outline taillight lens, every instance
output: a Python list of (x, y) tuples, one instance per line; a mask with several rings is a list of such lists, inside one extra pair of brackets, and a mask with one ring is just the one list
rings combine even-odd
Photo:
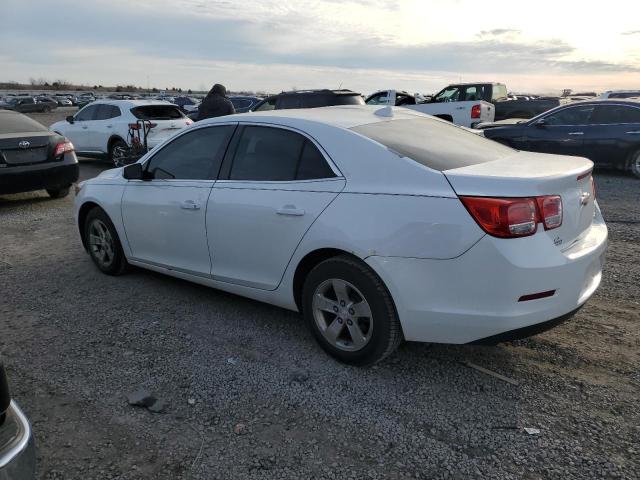
[(596, 187), (595, 182), (593, 177), (591, 177), (591, 185), (592, 193), (594, 201), (596, 200)]
[(54, 157), (58, 157), (66, 153), (74, 151), (74, 147), (72, 143), (68, 140), (65, 140), (65, 141), (57, 144), (54, 151)]
[(189, 119), (185, 121), (185, 125), (187, 125), (188, 126), (193, 124), (193, 121)]
[(546, 231), (558, 227), (562, 224), (562, 201), (559, 195), (526, 198), (503, 198), (481, 197), (460, 197), (461, 201), (481, 228), (490, 235), (501, 238), (512, 238), (528, 236), (536, 233), (538, 223), (542, 222)]
[(479, 119), (481, 116), (481, 105), (477, 104), (475, 105), (473, 105), (471, 109), (471, 118), (474, 119)]
[(543, 222), (545, 230), (553, 229), (558, 227), (562, 224), (563, 214), (562, 201), (560, 196), (556, 195), (552, 196), (536, 197), (542, 222)]

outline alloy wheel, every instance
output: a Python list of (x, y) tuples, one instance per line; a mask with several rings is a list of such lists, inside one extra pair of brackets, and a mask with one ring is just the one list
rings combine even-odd
[(101, 267), (107, 268), (113, 263), (115, 254), (115, 247), (113, 238), (104, 222), (98, 219), (94, 219), (90, 225), (89, 230), (89, 246), (91, 254)]
[(345, 351), (358, 351), (365, 347), (370, 341), (373, 331), (373, 318), (370, 305), (360, 291), (350, 282), (340, 279), (328, 279), (321, 283), (316, 289), (313, 296), (312, 305), (313, 316), (317, 326), (323, 336), (332, 346)]

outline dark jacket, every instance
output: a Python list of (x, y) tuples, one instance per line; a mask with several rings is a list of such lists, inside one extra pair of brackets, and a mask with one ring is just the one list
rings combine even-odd
[(235, 110), (233, 105), (226, 95), (226, 89), (223, 85), (215, 84), (200, 105), (198, 111), (198, 120), (202, 120), (208, 118), (234, 114)]

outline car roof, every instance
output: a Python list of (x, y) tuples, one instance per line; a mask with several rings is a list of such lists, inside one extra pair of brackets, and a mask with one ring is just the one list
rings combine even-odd
[(93, 102), (90, 104), (105, 104), (119, 106), (126, 108), (132, 108), (142, 106), (164, 105), (167, 106), (176, 106), (169, 102), (161, 100), (125, 100), (105, 99)]
[[(384, 121), (413, 119), (417, 117), (429, 117), (419, 112), (400, 107), (390, 107), (366, 105), (342, 105), (315, 108), (291, 109), (286, 109), (243, 113), (230, 116), (217, 117), (200, 121), (198, 125), (209, 123), (217, 123), (233, 121), (265, 123), (276, 122), (283, 125), (291, 125), (300, 120), (335, 126), (341, 128), (351, 128), (362, 125)], [(385, 115), (388, 111), (392, 111), (392, 116)]]

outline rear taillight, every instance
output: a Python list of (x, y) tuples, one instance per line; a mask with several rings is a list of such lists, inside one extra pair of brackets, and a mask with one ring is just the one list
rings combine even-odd
[(477, 104), (475, 105), (473, 105), (471, 109), (471, 118), (474, 119), (479, 119), (481, 116), (481, 105)]
[(536, 233), (538, 223), (542, 222), (546, 231), (558, 227), (562, 224), (562, 202), (559, 195), (526, 198), (459, 197), (461, 201), (481, 228), (490, 235), (501, 238), (512, 238), (528, 236)]
[(563, 214), (562, 201), (559, 195), (552, 196), (536, 197), (541, 220), (542, 220), (545, 230), (553, 229), (558, 227), (562, 224)]
[(193, 121), (189, 119), (190, 120), (186, 120), (185, 122), (185, 126), (186, 125), (188, 126), (193, 124)]
[(591, 177), (591, 186), (593, 198), (594, 202), (596, 199), (596, 187), (595, 182), (593, 177)]
[(74, 151), (74, 147), (72, 143), (68, 140), (65, 140), (65, 141), (57, 144), (54, 151), (54, 157), (58, 157), (66, 153)]

